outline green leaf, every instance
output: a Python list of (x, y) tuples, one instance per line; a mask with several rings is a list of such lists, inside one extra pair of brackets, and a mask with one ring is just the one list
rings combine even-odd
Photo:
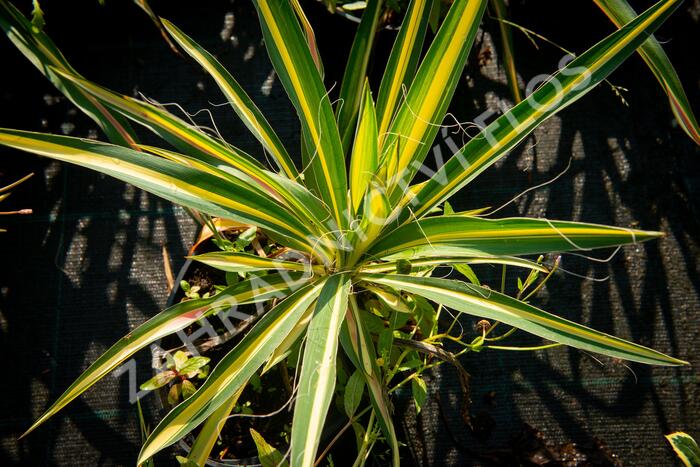
[(257, 227), (253, 226), (248, 228), (244, 231), (238, 236), (235, 241), (235, 245), (242, 250), (252, 243), (252, 241), (256, 238), (257, 232)]
[(160, 388), (164, 386), (173, 380), (177, 375), (174, 371), (168, 370), (157, 374), (139, 386), (141, 390), (154, 390)]
[(382, 236), (369, 250), (367, 255), (372, 258), (385, 258), (389, 259), (459, 255), (484, 256), (501, 256), (535, 254), (554, 252), (588, 250), (641, 242), (660, 237), (662, 233), (637, 230), (574, 222), (552, 221), (545, 219), (509, 218), (494, 220), (474, 217), (454, 216), (437, 216), (422, 219), (406, 224)]
[(258, 458), (262, 467), (286, 467), (289, 465), (279, 450), (272, 446), (256, 431), (252, 428), (250, 428), (250, 433), (256, 445), (258, 454)]
[(44, 13), (41, 8), (38, 0), (32, 0), (32, 10), (31, 14), (32, 16), (31, 24), (35, 27), (37, 31), (42, 31), (45, 24)]
[(160, 148), (147, 148), (159, 155), (181, 163), (185, 161), (196, 168), (209, 172), (235, 174), (239, 179), (244, 178), (239, 174), (244, 174), (246, 182), (282, 203), (297, 216), (304, 216), (315, 226), (325, 219), (324, 212), (318, 213), (317, 202), (308, 202), (311, 195), (306, 188), (298, 183), (267, 170), (255, 159), (234, 146), (212, 137), (155, 105), (119, 95), (85, 80), (56, 71), (61, 75), (108, 106), (148, 128), (180, 150), (189, 155), (176, 154)]
[(196, 388), (193, 383), (188, 380), (183, 380), (181, 384), (181, 394), (183, 399), (187, 399), (188, 398), (196, 392)]
[(418, 376), (416, 376), (411, 379), (411, 383), (412, 393), (417, 413), (421, 413), (420, 412), (427, 398), (427, 388), (426, 384), (424, 380)]
[(182, 395), (182, 384), (178, 383), (171, 386), (168, 392), (167, 397), (167, 401), (172, 407), (178, 404)]
[(178, 368), (178, 373), (185, 375), (189, 375), (196, 372), (209, 363), (210, 359), (211, 358), (200, 356), (194, 357), (188, 359), (186, 363), (180, 368)]
[(373, 409), (381, 430), (392, 451), (392, 466), (398, 467), (400, 463), (399, 446), (392, 419), (392, 409), (381, 373), (378, 365), (373, 342), (363, 319), (373, 315), (362, 313), (358, 305), (356, 296), (351, 294), (349, 298), (349, 308), (346, 314), (346, 318), (341, 328), (340, 341), (344, 351), (356, 367), (364, 376)]
[(350, 188), (353, 213), (358, 212), (363, 199), (371, 184), (372, 179), (376, 176), (378, 165), (378, 139), (376, 115), (368, 80), (365, 80), (363, 97), (353, 145), (350, 168)]
[(298, 353), (301, 346), (301, 340), (305, 334), (307, 328), (313, 314), (314, 307), (309, 307), (294, 327), (283, 341), (275, 350), (262, 369), (261, 374), (268, 372), (273, 367), (288, 358), (288, 363), (295, 368), (299, 357), (290, 357), (294, 351)]
[(380, 287), (371, 286), (367, 285), (366, 289), (374, 294), (379, 300), (383, 304), (390, 309), (397, 312), (402, 313), (411, 314), (412, 310), (403, 298), (399, 292), (391, 290), (386, 290)]
[(366, 78), (368, 65), (383, 5), (383, 0), (369, 0), (363, 14), (348, 57), (340, 91), (336, 115), (345, 153), (349, 150), (354, 132), (356, 119), (362, 102), (362, 96), (369, 92)]
[(478, 278), (471, 267), (467, 264), (463, 263), (452, 264), (457, 271), (468, 279), (472, 283), (480, 287), (480, 282)]
[[(194, 158), (163, 149), (144, 145), (137, 145), (140, 149), (180, 164), (238, 183), (238, 180), (243, 179), (249, 184), (253, 185), (266, 196), (274, 196), (276, 200), (284, 203), (288, 210), (295, 213), (299, 217), (311, 223), (318, 233), (325, 232), (327, 228), (323, 225), (323, 221), (329, 217), (329, 212), (326, 206), (308, 190), (302, 185), (285, 177), (266, 171), (262, 171), (260, 177), (251, 177), (232, 167), (223, 166), (216, 161), (208, 161), (215, 165)], [(278, 190), (270, 190), (274, 186)]]
[(504, 156), (544, 121), (585, 95), (629, 57), (680, 4), (680, 0), (662, 0), (624, 27), (606, 38), (575, 59), (520, 103), (487, 126), (480, 134), (473, 138), (444, 164), (433, 177), (420, 187), (409, 202), (411, 210), (404, 208), (398, 221), (404, 222), (416, 217), (421, 218), (475, 178), (486, 169)]
[(233, 109), (245, 125), (271, 155), (282, 172), (291, 179), (296, 179), (299, 175), (290, 156), (279, 138), (262, 113), (239, 84), (221, 64), (218, 60), (183, 32), (167, 20), (163, 19), (163, 24), (169, 33), (188, 54), (201, 65), (214, 80), (227, 98)]
[(362, 372), (362, 370), (356, 370), (349, 378), (345, 388), (344, 397), (344, 406), (345, 412), (348, 418), (352, 418), (358, 408), (364, 394), (365, 386), (365, 377)]
[(338, 343), (338, 335), (346, 312), (351, 281), (348, 272), (329, 276), (321, 292), (307, 331), (301, 370), (299, 378), (297, 397), (295, 405), (291, 435), (291, 463), (296, 466), (310, 467), (314, 464), (324, 422), (333, 396), (336, 377), (336, 363)]
[(361, 213), (359, 220), (348, 236), (348, 242), (351, 248), (345, 262), (350, 266), (354, 266), (357, 261), (381, 233), (385, 221), (390, 213), (390, 207), (385, 188), (380, 184), (372, 184), (365, 196), (362, 204)]
[[(474, 256), (467, 248), (449, 248), (452, 254), (464, 253), (464, 256), (440, 256), (438, 253), (430, 257), (409, 260), (401, 259), (391, 261), (368, 264), (363, 265), (360, 270), (368, 273), (385, 273), (395, 271), (400, 274), (408, 274), (413, 271), (440, 266), (452, 266), (461, 272), (459, 265), (478, 264), (501, 264), (529, 269), (547, 273), (549, 270), (544, 266), (535, 262), (520, 258), (508, 256), (493, 257), (487, 256)], [(409, 270), (402, 270), (400, 266), (403, 262), (411, 265)]]
[(138, 327), (122, 338), (93, 363), (82, 374), (46, 411), (27, 431), (23, 436), (28, 434), (74, 399), (141, 349), (163, 337), (183, 329), (216, 311), (228, 310), (233, 306), (259, 302), (286, 295), (292, 287), (298, 286), (309, 280), (299, 275), (292, 279), (278, 275), (264, 277), (265, 279), (256, 278), (241, 282), (208, 299), (192, 300), (179, 303), (163, 311)]
[(300, 118), (304, 142), (307, 148), (313, 148), (311, 160), (304, 161), (310, 165), (311, 173), (306, 174), (316, 189), (316, 193), (331, 209), (335, 221), (341, 229), (347, 228), (347, 178), (343, 151), (338, 129), (327, 94), (297, 20), (289, 2), (276, 0), (255, 0), (267, 50), (276, 71)]
[(483, 287), (445, 279), (392, 275), (361, 275), (358, 279), (391, 287), (408, 292), (417, 294), (450, 308), (475, 316), (494, 321), (499, 321), (546, 339), (583, 350), (595, 352), (612, 357), (649, 364), (666, 365), (680, 365), (688, 363), (653, 350), (586, 327), (546, 312), (508, 296)]
[(210, 136), (170, 113), (154, 105), (117, 94), (80, 78), (58, 71), (56, 72), (101, 102), (153, 131), (162, 138), (189, 156), (178, 154), (157, 148), (148, 148), (163, 157), (176, 158), (180, 161), (184, 160), (202, 170), (206, 167), (211, 171), (213, 167), (218, 167), (217, 173), (239, 171), (247, 177), (246, 181), (257, 186), (261, 190), (274, 197), (277, 201), (284, 202), (288, 208), (298, 215), (305, 215), (314, 224), (319, 223), (319, 218), (315, 218), (310, 215), (316, 207), (316, 202), (307, 207), (309, 194), (305, 187), (293, 181), (267, 170), (251, 156), (229, 144)]
[(139, 464), (166, 447), (172, 445), (197, 426), (233, 396), (236, 392), (270, 356), (274, 350), (278, 346), (317, 297), (326, 281), (322, 280), (299, 289), (267, 313), (257, 322), (236, 347), (225, 356), (214, 369), (208, 378), (195, 394), (169, 412), (154, 430), (142, 447), (138, 460)]
[(214, 165), (215, 161), (227, 163), (251, 176), (260, 176), (264, 169), (260, 163), (251, 156), (229, 144), (210, 136), (178, 117), (156, 105), (116, 93), (110, 90), (77, 76), (66, 73), (61, 70), (54, 70), (61, 76), (107, 106), (147, 128), (182, 152)]
[[(187, 354), (183, 351), (180, 350), (174, 353), (171, 363), (169, 358), (169, 362), (168, 367), (173, 368), (179, 371), (182, 366), (186, 364), (188, 358)], [(191, 289), (195, 292), (199, 290), (199, 286), (196, 286)], [(193, 290), (196, 288), (198, 290)]]
[(680, 432), (676, 432), (665, 436), (680, 459), (686, 467), (700, 467), (700, 449), (694, 439), (686, 433)]
[[(685, 92), (677, 73), (659, 42), (654, 37), (650, 37), (639, 47), (638, 51), (656, 77), (668, 97), (672, 111), (681, 127), (696, 144), (700, 144), (700, 129)], [(606, 14), (615, 25), (619, 28), (633, 20), (637, 15), (635, 11), (626, 0), (594, 0), (595, 4)]]

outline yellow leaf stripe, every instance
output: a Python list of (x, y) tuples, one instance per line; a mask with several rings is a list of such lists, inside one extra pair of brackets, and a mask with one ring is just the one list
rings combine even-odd
[(322, 265), (311, 265), (307, 263), (280, 260), (275, 258), (267, 258), (244, 253), (222, 252), (212, 252), (194, 256), (187, 257), (220, 270), (232, 272), (248, 272), (264, 270), (285, 270), (323, 274), (325, 271)]
[[(146, 167), (148, 160), (144, 157), (137, 158), (141, 164), (108, 155), (109, 151), (129, 151), (128, 149), (90, 140), (44, 135), (37, 133), (0, 129), (0, 144), (20, 149), (44, 156), (94, 169), (121, 179), (141, 188), (151, 191), (171, 201), (187, 205), (196, 209), (201, 208), (204, 200), (211, 204), (212, 215), (231, 218), (249, 224), (261, 226), (285, 236), (295, 248), (311, 253), (314, 247), (306, 242), (311, 233), (300, 223), (287, 218), (287, 222), (281, 222), (280, 213), (273, 210), (257, 209), (250, 196), (246, 199), (242, 196), (237, 200), (230, 196), (232, 189), (242, 190), (242, 186), (238, 187), (229, 184), (227, 196), (185, 181), (162, 171)], [(52, 142), (48, 139), (73, 143), (75, 147)], [(157, 160), (164, 167), (170, 162)], [(77, 147), (84, 143), (85, 147)]]
[(700, 449), (694, 439), (686, 433), (682, 432), (675, 432), (664, 436), (671, 445), (673, 449), (685, 467), (700, 467)]
[(372, 179), (376, 174), (378, 163), (378, 138), (376, 116), (368, 81), (365, 80), (364, 88), (351, 159), (350, 172), (350, 187), (353, 212), (357, 212)]
[[(410, 261), (411, 268), (424, 268), (455, 264), (501, 264), (531, 269), (546, 273), (550, 271), (548, 268), (535, 262), (515, 257), (494, 257), (484, 256), (480, 257), (472, 256), (444, 256), (446, 257), (420, 258)], [(379, 263), (367, 264), (360, 268), (360, 272), (367, 273), (384, 273), (393, 272), (397, 270), (398, 265), (396, 261), (391, 261)]]
[[(403, 226), (382, 236), (368, 251), (369, 258), (386, 258), (414, 248), (421, 248), (428, 257), (437, 254), (445, 245), (464, 248), (464, 255), (484, 256), (480, 251), (489, 251), (490, 255), (534, 254), (550, 251), (565, 251), (605, 247), (648, 240), (664, 235), (659, 232), (635, 230), (583, 223), (524, 218), (485, 219), (454, 215), (430, 217), (421, 219)], [(448, 248), (446, 256), (461, 256)]]
[[(669, 99), (673, 113), (683, 129), (696, 144), (700, 144), (700, 130), (685, 92), (679, 78), (668, 57), (661, 46), (655, 38), (651, 37), (637, 50), (640, 54), (663, 88)], [(594, 0), (594, 2), (619, 29), (626, 23), (634, 19), (636, 15), (635, 11), (626, 0)]]

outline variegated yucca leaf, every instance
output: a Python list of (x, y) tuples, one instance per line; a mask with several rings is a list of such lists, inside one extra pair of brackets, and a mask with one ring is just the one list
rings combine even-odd
[(403, 91), (411, 86), (421, 53), (426, 32), (431, 8), (431, 0), (413, 0), (410, 4), (391, 52), (381, 83), (377, 100), (377, 117), (380, 140), (384, 139), (394, 117), (397, 106), (403, 100)]
[(207, 418), (189, 451), (187, 456), (187, 460), (194, 465), (201, 466), (206, 465), (207, 461), (210, 457), (214, 447), (219, 438), (222, 429), (228, 417), (236, 405), (245, 387), (245, 383), (234, 394), (228, 401), (223, 404)]
[(367, 68), (372, 50), (375, 35), (378, 27), (380, 16), (383, 10), (384, 0), (369, 0), (364, 10), (360, 24), (354, 39), (342, 81), (337, 109), (337, 120), (344, 151), (347, 152), (353, 140), (355, 121), (363, 98), (363, 88), (367, 88), (366, 83)]
[(292, 179), (296, 179), (299, 175), (290, 156), (279, 138), (272, 128), (267, 120), (245, 91), (218, 60), (175, 26), (167, 20), (163, 20), (163, 24), (169, 33), (186, 52), (201, 65), (214, 80), (227, 98), (235, 112), (246, 126), (272, 156), (282, 172)]
[(486, 6), (487, 0), (455, 0), (450, 8), (449, 12), (418, 69), (404, 100), (400, 103), (397, 113), (381, 148), (392, 200), (401, 193), (399, 181), (410, 181), (427, 154), (444, 118), (465, 64)]
[[(548, 268), (535, 262), (520, 258), (508, 256), (442, 256), (430, 254), (430, 257), (420, 257), (409, 262), (412, 270), (420, 270), (424, 268), (433, 268), (439, 266), (448, 266), (458, 264), (497, 264), (534, 270), (546, 273), (550, 271)], [(359, 270), (364, 273), (385, 273), (398, 272), (401, 267), (401, 262), (406, 260), (385, 261), (363, 265)], [(456, 248), (455, 252), (460, 252)]]
[(299, 289), (263, 316), (237, 345), (218, 363), (205, 382), (194, 394), (170, 411), (155, 428), (142, 448), (137, 463), (142, 463), (164, 448), (173, 444), (197, 426), (233, 396), (240, 388), (264, 363), (284, 339), (307, 309), (317, 298), (326, 282), (326, 278)]
[(179, 303), (165, 310), (136, 328), (116, 343), (93, 363), (83, 373), (22, 436), (25, 436), (137, 352), (164, 337), (186, 328), (212, 313), (229, 311), (241, 305), (262, 302), (275, 298), (282, 297), (289, 293), (292, 287), (300, 287), (310, 279), (296, 272), (293, 276), (269, 275), (264, 278), (255, 278), (241, 282), (227, 288), (215, 296), (207, 299), (191, 300)]
[(507, 256), (524, 255), (603, 248), (645, 241), (661, 236), (661, 233), (574, 222), (551, 221), (546, 219), (512, 218), (494, 220), (475, 217), (455, 216), (444, 216), (430, 217), (413, 221), (383, 235), (367, 252), (368, 259), (389, 259), (443, 256)]
[(290, 212), (285, 212), (278, 203), (260, 193), (259, 188), (248, 184), (242, 178), (235, 184), (203, 172), (133, 150), (92, 140), (13, 130), (0, 129), (0, 144), (100, 171), (176, 203), (216, 216), (230, 218), (247, 224), (261, 226), (271, 234), (279, 235), (282, 242), (302, 251), (313, 253), (314, 249), (308, 240), (312, 234), (302, 222)]
[(378, 138), (376, 114), (368, 81), (365, 82), (362, 102), (353, 145), (350, 166), (350, 195), (353, 214), (357, 212), (371, 184), (372, 180), (376, 178), (379, 158), (378, 149)]
[(314, 465), (324, 423), (334, 392), (336, 377), (336, 363), (338, 343), (338, 336), (347, 308), (351, 282), (350, 273), (341, 273), (329, 277), (320, 293), (312, 316), (306, 332), (306, 338), (296, 397), (291, 435), (291, 464), (295, 466), (310, 466)]
[(135, 122), (147, 128), (179, 150), (213, 165), (217, 163), (230, 165), (252, 175), (258, 171), (264, 170), (262, 165), (250, 155), (203, 132), (190, 123), (186, 122), (163, 108), (151, 103), (121, 95), (79, 77), (55, 69), (55, 72), (105, 105)]
[(359, 306), (355, 295), (350, 295), (348, 302), (349, 306), (341, 330), (339, 338), (345, 353), (364, 377), (372, 405), (382, 432), (392, 451), (392, 466), (400, 465), (399, 446), (393, 422), (391, 406), (381, 372), (378, 367), (376, 353), (372, 339), (363, 322), (363, 312)]
[(323, 267), (301, 262), (296, 262), (258, 256), (246, 253), (228, 252), (220, 251), (222, 252), (212, 252), (189, 257), (192, 259), (220, 270), (230, 272), (249, 272), (271, 270), (284, 270), (322, 274), (326, 272)]
[(546, 339), (580, 349), (594, 352), (612, 357), (649, 364), (664, 365), (678, 365), (687, 363), (656, 351), (586, 327), (544, 311), (508, 296), (486, 288), (454, 280), (396, 275), (362, 274), (357, 279), (384, 285), (419, 295), (455, 310), (475, 316), (504, 323)]

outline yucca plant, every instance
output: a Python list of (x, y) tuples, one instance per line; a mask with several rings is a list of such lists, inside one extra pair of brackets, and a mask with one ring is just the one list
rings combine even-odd
[[(413, 183), (444, 118), (486, 7), (487, 0), (455, 0), (425, 54), (423, 44), (427, 23), (426, 0), (412, 0), (390, 56), (375, 100), (366, 76), (374, 20), (363, 21), (357, 33), (335, 110), (323, 82), (322, 66), (311, 29), (296, 0), (254, 0), (269, 56), (298, 114), (301, 126), (303, 167), (299, 167), (263, 115), (228, 71), (211, 55), (171, 23), (162, 21), (176, 43), (206, 69), (276, 165), (268, 169), (252, 156), (155, 105), (111, 92), (80, 77), (42, 32), (36, 30), (12, 7), (1, 1), (0, 24), (17, 46), (71, 99), (102, 126), (112, 143), (9, 129), (0, 129), (0, 144), (97, 170), (206, 215), (256, 227), (288, 250), (285, 256), (273, 259), (240, 252), (217, 252), (195, 258), (215, 268), (251, 273), (250, 277), (209, 298), (185, 301), (163, 311), (125, 336), (89, 367), (29, 429), (29, 433), (142, 348), (203, 318), (236, 305), (277, 300), (235, 347), (218, 363), (197, 391), (169, 412), (149, 435), (137, 460), (141, 463), (204, 423), (191, 462), (204, 463), (220, 423), (226, 417), (244, 385), (260, 368), (283, 355), (295, 343), (304, 342), (297, 376), (289, 459), (293, 466), (313, 466), (336, 382), (336, 361), (342, 355), (356, 368), (368, 396), (370, 418), (390, 447), (393, 466), (400, 462), (387, 385), (386, 366), (376, 346), (392, 344), (395, 323), (426, 312), (418, 303), (432, 303), (430, 314), (443, 307), (517, 328), (557, 343), (621, 359), (656, 365), (680, 365), (686, 362), (559, 317), (484, 286), (430, 276), (435, 266), (493, 263), (546, 271), (540, 263), (519, 256), (619, 246), (658, 238), (662, 233), (573, 222), (523, 218), (489, 219), (481, 212), (441, 213), (446, 201), (506, 154), (548, 118), (586, 94), (636, 50), (679, 4), (681, 0), (662, 0), (571, 62), (521, 103), (492, 122), (451, 157), (425, 182)], [(174, 150), (141, 145), (126, 120), (146, 126), (173, 146)], [(393, 311), (378, 338), (369, 328), (371, 301), (380, 301)]]

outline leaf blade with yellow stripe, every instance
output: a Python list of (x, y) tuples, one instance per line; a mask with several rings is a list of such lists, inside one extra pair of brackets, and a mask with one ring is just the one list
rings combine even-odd
[(380, 139), (385, 139), (385, 133), (389, 128), (397, 107), (403, 96), (402, 90), (410, 88), (423, 46), (431, 8), (432, 0), (413, 0), (410, 4), (394, 44), (381, 82), (376, 104), (379, 135)]
[(314, 245), (308, 240), (311, 233), (304, 224), (289, 212), (285, 211), (275, 200), (262, 195), (257, 188), (248, 186), (242, 178), (235, 184), (213, 175), (141, 152), (118, 146), (92, 140), (7, 129), (0, 129), (0, 144), (55, 159), (93, 169), (127, 182), (175, 203), (207, 213), (213, 216), (228, 218), (250, 225), (260, 226), (299, 250), (314, 254)]
[(508, 296), (486, 288), (453, 280), (445, 279), (395, 275), (360, 275), (359, 279), (413, 293), (458, 311), (479, 317), (504, 323), (549, 340), (583, 350), (641, 363), (671, 366), (687, 364), (688, 363), (656, 351), (592, 329), (549, 313)]
[(348, 272), (329, 276), (320, 294), (306, 332), (306, 337), (292, 424), (290, 453), (291, 465), (303, 467), (313, 467), (325, 420), (334, 392), (336, 377), (336, 363), (338, 344), (338, 335), (347, 310), (348, 296), (350, 292), (351, 276)]
[(410, 180), (430, 149), (430, 143), (435, 137), (444, 118), (465, 64), (486, 6), (486, 0), (455, 0), (419, 68), (404, 101), (400, 105), (381, 150), (386, 163), (390, 191), (393, 195), (392, 200), (401, 193), (401, 181)]
[(661, 236), (661, 232), (652, 232), (584, 223), (525, 218), (487, 219), (452, 215), (423, 218), (404, 225), (383, 235), (368, 251), (367, 256), (374, 259), (420, 258), (455, 254), (457, 249), (461, 251), (461, 256), (510, 256), (593, 249), (611, 247), (645, 241)]
[(350, 193), (353, 212), (357, 213), (363, 199), (378, 168), (378, 139), (377, 122), (375, 110), (368, 81), (365, 80), (362, 103), (360, 109), (360, 113), (357, 125), (351, 158), (350, 169)]

